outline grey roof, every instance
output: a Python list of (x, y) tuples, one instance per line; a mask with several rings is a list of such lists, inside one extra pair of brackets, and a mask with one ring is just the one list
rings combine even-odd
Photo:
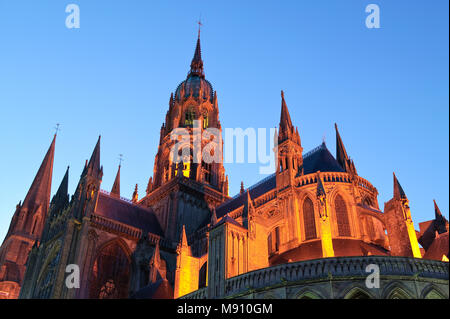
[[(318, 171), (325, 172), (344, 172), (344, 170), (330, 152), (327, 148), (325, 143), (322, 143), (321, 145), (304, 155), (303, 164), (304, 174), (310, 174)], [(254, 199), (276, 188), (276, 175), (272, 174), (249, 188), (250, 197)], [(243, 206), (246, 198), (246, 193), (234, 197), (216, 208), (217, 219), (225, 215), (225, 214)]]
[(161, 236), (163, 235), (163, 232), (156, 217), (151, 209), (148, 209), (143, 207), (121, 199), (112, 197), (102, 191), (99, 193), (99, 197), (97, 207), (95, 214), (99, 215), (103, 217), (117, 221), (142, 230), (148, 232)]

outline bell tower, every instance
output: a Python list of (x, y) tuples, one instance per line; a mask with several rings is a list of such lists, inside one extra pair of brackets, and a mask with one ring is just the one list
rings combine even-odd
[[(149, 181), (147, 189), (147, 196), (139, 202), (152, 207), (159, 219), (160, 223), (168, 236), (178, 243), (182, 225), (186, 225), (186, 232), (188, 236), (203, 222), (210, 219), (212, 208), (224, 201), (228, 196), (228, 182), (223, 165), (223, 155), (222, 128), (219, 120), (218, 97), (210, 82), (205, 78), (199, 34), (190, 68), (186, 78), (170, 96), (168, 110), (160, 130), (160, 137), (158, 151), (155, 158), (153, 176)], [(159, 201), (154, 197), (159, 196)]]

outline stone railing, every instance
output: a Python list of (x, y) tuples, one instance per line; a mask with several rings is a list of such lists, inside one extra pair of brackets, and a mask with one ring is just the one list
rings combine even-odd
[(225, 295), (230, 296), (246, 292), (246, 291), (289, 282), (295, 282), (313, 280), (325, 280), (340, 277), (366, 277), (372, 271), (366, 272), (367, 265), (372, 264), (378, 265), (380, 270), (380, 276), (417, 276), (421, 277), (449, 280), (449, 267), (448, 263), (438, 261), (403, 257), (375, 256), (365, 256), (363, 257), (343, 257), (327, 258), (284, 264), (253, 271), (234, 277), (227, 279), (225, 285)]
[(365, 179), (359, 176), (355, 176), (355, 178), (357, 185), (373, 193), (378, 194), (378, 192), (376, 188), (369, 182)]
[[(323, 182), (334, 182), (351, 183), (351, 178), (349, 174), (340, 172), (320, 172)], [(316, 172), (311, 174), (303, 175), (299, 177), (296, 179), (296, 183), (297, 187), (299, 187), (315, 183), (317, 183), (317, 176)]]
[(181, 297), (183, 299), (206, 299), (208, 298), (207, 293), (207, 287), (204, 287)]

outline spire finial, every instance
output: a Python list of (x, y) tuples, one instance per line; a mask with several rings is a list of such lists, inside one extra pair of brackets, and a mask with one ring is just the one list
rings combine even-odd
[(201, 55), (200, 34), (200, 28), (202, 24), (199, 20), (199, 32), (195, 51), (193, 59), (192, 59), (190, 72), (188, 73), (188, 77), (193, 76), (198, 76), (203, 78), (205, 77), (203, 67), (203, 63)]
[(198, 39), (200, 39), (201, 27), (202, 25), (203, 27), (203, 25), (201, 21), (201, 15), (198, 22), (197, 22), (199, 26), (198, 29)]
[(120, 167), (123, 161), (124, 161), (123, 156), (123, 154), (119, 154), (119, 165)]
[(119, 163), (119, 165), (115, 180), (114, 179), (114, 183), (110, 193), (111, 195), (111, 196), (115, 197), (120, 198), (120, 174), (121, 166)]
[(53, 135), (57, 136), (58, 132), (62, 130), (60, 128), (60, 123), (56, 123), (55, 132), (55, 134)]

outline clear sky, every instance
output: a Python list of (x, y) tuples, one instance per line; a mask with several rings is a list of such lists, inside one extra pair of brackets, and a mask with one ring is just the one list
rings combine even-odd
[[(170, 94), (186, 76), (193, 55), (197, 32), (197, 21), (200, 15), (203, 23), (202, 46), (206, 77), (218, 92), (220, 119), (223, 127), (268, 128), (278, 125), (280, 113), (280, 89), (284, 91), (293, 122), (298, 127), (305, 152), (318, 146), (324, 137), (331, 152), (335, 152), (334, 122), (338, 123), (347, 151), (354, 161), (359, 174), (378, 188), (380, 208), (393, 196), (392, 172), (395, 171), (409, 199), (415, 223), (434, 218), (433, 199), (437, 201), (444, 215), (448, 218), (449, 204), (449, 35), (448, 0), (420, 1), (337, 1), (310, 0), (306, 1), (184, 1), (0, 0), (0, 241), (4, 237), (17, 203), (24, 198), (51, 141), (56, 123), (61, 123), (62, 130), (57, 137), (53, 179), (53, 194), (60, 183), (66, 168), (70, 164), (70, 193), (74, 191), (86, 159), (90, 156), (98, 135), (102, 134), (101, 159), (104, 168), (103, 189), (110, 190), (117, 170), (119, 153), (124, 154), (121, 179), (122, 196), (130, 198), (137, 182), (142, 196), (153, 168), (161, 124), (167, 111)], [(241, 180), (249, 187), (265, 176), (258, 175), (259, 164), (225, 164), (230, 181), (230, 196), (238, 192)], [(372, 2), (380, 6), (381, 29), (367, 29), (365, 7)], [(81, 29), (67, 29), (65, 7), (71, 3), (80, 5)]]

